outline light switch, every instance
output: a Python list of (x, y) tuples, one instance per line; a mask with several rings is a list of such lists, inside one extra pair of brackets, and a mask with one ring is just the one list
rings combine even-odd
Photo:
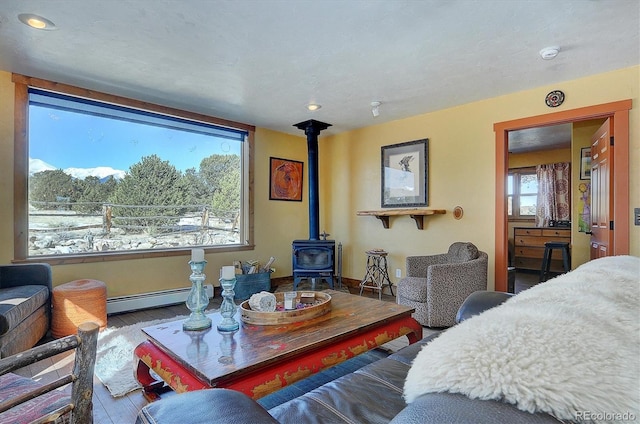
[(640, 208), (634, 208), (634, 225), (639, 226), (640, 226)]

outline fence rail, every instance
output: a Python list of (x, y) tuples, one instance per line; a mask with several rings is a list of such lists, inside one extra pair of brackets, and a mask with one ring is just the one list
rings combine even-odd
[[(238, 223), (239, 211), (222, 211), (213, 216), (208, 206), (202, 205), (166, 205), (160, 206), (138, 205), (127, 205), (110, 203), (84, 202), (72, 203), (64, 201), (56, 202), (40, 202), (32, 201), (30, 205), (48, 209), (34, 209), (29, 213), (30, 217), (54, 217), (63, 219), (82, 218), (92, 218), (101, 219), (102, 224), (64, 225), (64, 224), (48, 228), (30, 228), (29, 231), (39, 232), (46, 231), (64, 231), (101, 228), (105, 234), (109, 234), (113, 229), (117, 228), (127, 231), (152, 228), (156, 231), (171, 233), (178, 233), (202, 231), (213, 229), (227, 229), (211, 225), (212, 220), (233, 223), (231, 231), (238, 231)], [(127, 210), (142, 210), (140, 209), (162, 211), (183, 211), (178, 215), (174, 214), (170, 215), (160, 214), (146, 215), (125, 215)], [(100, 207), (101, 213), (80, 212), (72, 210), (73, 206)], [(179, 224), (181, 220), (191, 220), (195, 222)]]

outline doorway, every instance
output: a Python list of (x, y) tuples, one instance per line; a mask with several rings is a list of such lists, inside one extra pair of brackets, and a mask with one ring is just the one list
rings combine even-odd
[[(541, 245), (546, 241), (571, 242), (571, 260), (573, 264), (588, 261), (589, 237), (583, 233), (581, 237), (576, 231), (580, 226), (566, 224), (575, 220), (574, 212), (584, 208), (583, 203), (576, 198), (577, 186), (575, 178), (579, 176), (580, 160), (576, 152), (581, 147), (590, 146), (591, 135), (603, 120), (595, 120), (576, 124), (568, 123), (511, 131), (508, 135), (508, 213), (507, 234), (509, 250), (508, 255), (510, 286), (515, 294), (539, 283), (544, 253), (544, 249)], [(549, 164), (554, 164), (554, 178), (563, 178), (561, 174), (569, 174), (569, 189), (554, 202), (546, 207), (540, 205), (539, 191), (549, 184), (541, 184), (538, 166), (545, 165), (545, 169), (549, 170)], [(550, 273), (554, 274), (565, 268), (558, 249), (554, 254), (559, 257), (551, 261)], [(552, 215), (552, 219), (559, 222), (550, 222), (540, 214), (543, 209), (546, 216)], [(561, 185), (553, 184), (554, 189), (566, 186), (558, 181)]]
[(506, 195), (506, 177), (508, 170), (508, 160), (509, 132), (531, 128), (566, 123), (570, 123), (601, 118), (613, 117), (616, 137), (615, 146), (613, 153), (616, 166), (613, 177), (615, 205), (612, 216), (615, 223), (614, 232), (614, 243), (610, 255), (629, 254), (629, 166), (628, 161), (629, 139), (629, 120), (628, 113), (632, 105), (631, 99), (615, 102), (565, 111), (497, 123), (494, 124), (496, 148), (495, 246), (495, 291), (507, 291), (508, 253), (508, 244)]

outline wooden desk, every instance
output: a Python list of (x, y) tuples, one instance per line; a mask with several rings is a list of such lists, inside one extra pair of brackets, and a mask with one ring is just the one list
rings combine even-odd
[[(540, 271), (544, 252), (544, 246), (546, 242), (571, 242), (571, 227), (514, 227), (514, 264), (517, 269), (526, 269)], [(556, 272), (563, 272), (562, 253), (556, 249), (552, 254), (551, 271)]]
[[(138, 360), (136, 375), (143, 387), (145, 395), (151, 400), (157, 397), (153, 391), (165, 383), (178, 393), (213, 387), (222, 387), (240, 391), (255, 399), (262, 397), (285, 386), (402, 336), (407, 335), (411, 344), (422, 338), (422, 327), (410, 316), (414, 309), (405, 306), (330, 290), (326, 290), (332, 297), (332, 311), (320, 317), (299, 323), (276, 326), (259, 326), (242, 323), (238, 331), (231, 334), (221, 334), (215, 329), (221, 318), (219, 313), (207, 315), (213, 320), (212, 328), (204, 331), (182, 331), (182, 320), (142, 329), (149, 339), (137, 347), (134, 352)], [(161, 377), (164, 383), (158, 381), (150, 374), (149, 369)], [(235, 318), (240, 322), (238, 313)]]

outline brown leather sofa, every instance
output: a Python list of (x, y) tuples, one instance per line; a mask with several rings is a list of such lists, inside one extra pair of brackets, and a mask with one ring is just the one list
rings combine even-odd
[[(435, 393), (424, 395), (407, 406), (402, 396), (404, 383), (412, 361), (425, 343), (436, 335), (404, 348), (386, 358), (381, 359), (356, 371), (329, 382), (301, 396), (266, 411), (256, 402), (239, 392), (223, 389), (209, 389), (172, 396), (145, 406), (138, 415), (137, 424), (156, 424), (186, 422), (191, 424), (208, 423), (233, 424), (256, 423), (357, 423), (447, 423), (451, 422), (484, 423), (548, 423), (559, 422), (549, 415), (526, 413), (509, 404), (497, 401), (472, 399), (459, 394)], [(510, 294), (483, 291), (472, 294), (460, 308), (456, 317), (459, 322), (505, 301)]]

